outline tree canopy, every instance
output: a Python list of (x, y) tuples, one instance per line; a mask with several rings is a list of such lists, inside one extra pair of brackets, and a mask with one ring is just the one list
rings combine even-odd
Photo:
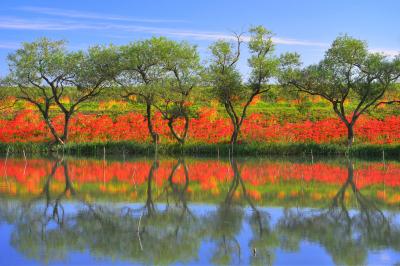
[[(67, 52), (65, 41), (53, 41), (46, 38), (42, 38), (30, 43), (24, 43), (21, 48), (8, 56), (10, 73), (7, 79), (9, 84), (17, 86), (19, 90), (18, 98), (29, 102), (35, 105), (42, 115), (53, 135), (56, 142), (64, 144), (67, 140), (68, 132), (68, 123), (70, 118), (81, 103), (99, 94), (105, 86), (106, 82), (110, 80), (114, 77), (118, 60), (118, 55), (114, 47), (102, 47), (98, 46), (92, 47), (86, 51)], [(64, 114), (64, 130), (61, 134), (55, 130), (53, 123), (51, 119), (50, 107), (55, 104)], [(73, 88), (72, 92), (68, 95), (70, 102), (66, 105), (62, 100), (66, 93), (65, 87)]]
[[(316, 64), (301, 68), (298, 54), (286, 54), (281, 57), (281, 68), (282, 72), (280, 76), (281, 83), (305, 93), (320, 96), (331, 103), (334, 111), (343, 122), (348, 129), (348, 145), (351, 146), (354, 140), (354, 136), (353, 127), (359, 117), (378, 102), (388, 91), (396, 89), (395, 85), (398, 81), (400, 76), (400, 55), (392, 59), (379, 53), (373, 53), (369, 51), (366, 43), (360, 40), (344, 35), (335, 39), (331, 46), (326, 52), (323, 60)], [(347, 103), (350, 99), (356, 103), (352, 109)]]
[[(239, 140), (242, 125), (246, 118), (249, 108), (256, 98), (268, 94), (279, 85), (286, 89), (274, 90), (276, 97), (290, 91), (295, 91), (294, 97), (300, 97), (297, 92), (320, 96), (331, 104), (334, 112), (347, 128), (348, 133), (347, 142), (350, 147), (354, 140), (354, 126), (361, 115), (382, 104), (398, 103), (400, 70), (400, 55), (393, 58), (369, 51), (366, 42), (344, 35), (336, 38), (319, 63), (303, 67), (298, 53), (288, 53), (276, 56), (272, 32), (262, 26), (250, 27), (248, 34), (236, 34), (230, 38), (217, 41), (210, 46), (210, 55), (207, 65), (203, 67), (197, 47), (184, 41), (180, 42), (163, 37), (154, 37), (120, 46), (94, 46), (84, 50), (68, 51), (64, 40), (53, 41), (46, 38), (42, 38), (30, 43), (23, 43), (22, 47), (8, 56), (9, 72), (3, 83), (18, 88), (17, 98), (31, 103), (38, 109), (54, 138), (53, 143), (65, 144), (68, 139), (69, 121), (81, 104), (100, 95), (107, 88), (113, 88), (113, 97), (120, 96), (131, 101), (138, 101), (146, 105), (145, 115), (149, 134), (154, 143), (158, 142), (159, 136), (153, 121), (154, 111), (158, 112), (167, 123), (171, 134), (180, 145), (184, 144), (187, 138), (191, 117), (196, 115), (190, 106), (197, 100), (192, 96), (200, 86), (208, 88), (199, 91), (208, 99), (217, 100), (224, 109), (232, 125), (230, 140), (232, 147)], [(246, 44), (249, 55), (247, 61), (250, 72), (246, 79), (239, 70), (238, 62), (243, 58), (242, 50)], [(53, 122), (57, 112), (63, 114), (63, 129), (56, 129)]]
[(249, 81), (244, 83), (242, 76), (237, 67), (241, 54), (241, 47), (243, 43), (243, 37), (240, 33), (235, 35), (236, 42), (234, 43), (228, 41), (222, 40), (215, 42), (210, 48), (212, 56), (207, 70), (209, 82), (214, 91), (214, 95), (224, 107), (231, 120), (233, 128), (231, 139), (232, 144), (236, 143), (239, 135), (241, 126), (246, 116), (248, 107), (256, 96), (267, 92), (271, 89), (270, 79), (274, 77), (278, 72), (279, 59), (274, 56), (274, 45), (272, 41), (272, 33), (262, 26), (250, 27), (250, 38), (248, 42), (248, 48), (250, 52), (250, 56), (248, 63), (251, 70)]

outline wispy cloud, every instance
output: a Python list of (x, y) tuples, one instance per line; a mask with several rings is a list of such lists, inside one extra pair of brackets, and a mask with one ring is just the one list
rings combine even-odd
[(20, 47), (20, 44), (19, 43), (11, 42), (1, 42), (0, 40), (0, 49), (12, 49), (12, 50), (16, 49)]
[(368, 49), (372, 52), (380, 53), (384, 55), (393, 57), (399, 55), (400, 55), (400, 49), (398, 50), (393, 49), (377, 48), (370, 48), (372, 49)]
[(91, 25), (83, 23), (71, 22), (62, 22), (47, 20), (33, 20), (21, 19), (10, 17), (0, 17), (0, 28), (5, 29), (28, 30), (40, 30), (59, 31), (68, 30), (91, 29), (100, 29), (100, 26)]
[[(36, 20), (30, 20), (8, 17), (0, 17), (0, 28), (5, 29), (30, 30), (64, 31), (75, 30), (95, 30), (104, 31), (113, 29), (122, 32), (138, 32), (157, 35), (162, 35), (181, 38), (187, 38), (191, 39), (212, 41), (222, 39), (230, 40), (234, 37), (231, 35), (226, 33), (190, 30), (184, 29), (175, 29), (163, 27), (155, 27), (143, 26), (127, 23), (112, 23), (72, 21), (42, 20), (44, 19)], [(274, 37), (273, 41), (278, 44), (291, 45), (312, 46), (325, 47), (327, 44), (319, 42), (300, 40), (287, 38), (278, 38)], [(250, 37), (246, 36), (243, 36), (244, 41), (248, 41)]]
[(275, 43), (280, 44), (292, 45), (309, 46), (326, 47), (330, 44), (327, 43), (314, 41), (302, 40), (301, 40), (286, 38), (272, 37), (274, 38), (272, 38)]
[[(124, 29), (130, 31), (144, 32), (163, 35), (181, 37), (191, 38), (201, 40), (209, 40), (213, 41), (222, 39), (229, 40), (234, 40), (235, 38), (234, 36), (229, 34), (217, 32), (209, 32), (201, 31), (185, 30), (175, 29), (161, 28), (149, 27), (133, 26), (129, 26)], [(328, 44), (320, 42), (301, 40), (287, 38), (273, 37), (274, 43), (278, 44), (291, 45), (310, 46), (314, 46), (323, 47), (328, 46)], [(250, 40), (249, 36), (244, 35), (241, 39), (246, 42)]]
[(114, 15), (110, 14), (104, 14), (89, 12), (83, 12), (75, 10), (61, 9), (45, 7), (22, 6), (15, 9), (17, 10), (24, 11), (33, 13), (59, 17), (76, 18), (96, 20), (122, 21), (129, 22), (157, 23), (182, 22), (186, 22), (183, 20), (158, 19), (139, 18), (135, 18), (131, 17)]

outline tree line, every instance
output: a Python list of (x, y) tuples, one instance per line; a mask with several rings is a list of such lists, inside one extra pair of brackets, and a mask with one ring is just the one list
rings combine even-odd
[[(11, 87), (15, 89), (16, 99), (29, 102), (37, 108), (54, 138), (52, 144), (65, 144), (68, 140), (68, 131), (69, 121), (81, 104), (93, 99), (107, 89), (114, 89), (117, 95), (128, 101), (142, 101), (146, 106), (145, 114), (149, 134), (154, 143), (158, 143), (159, 137), (152, 122), (152, 115), (156, 109), (166, 121), (172, 135), (180, 145), (184, 145), (187, 138), (191, 115), (190, 102), (193, 91), (201, 87), (210, 88), (208, 98), (217, 100), (224, 108), (232, 124), (230, 144), (236, 144), (249, 107), (256, 96), (267, 93), (278, 84), (283, 88), (282, 93), (293, 91), (319, 96), (330, 103), (333, 111), (348, 129), (348, 146), (352, 146), (354, 139), (354, 126), (361, 115), (377, 105), (399, 103), (399, 99), (382, 100), (388, 93), (398, 89), (397, 84), (400, 78), (400, 55), (391, 58), (379, 53), (370, 52), (366, 42), (344, 35), (337, 37), (325, 53), (324, 58), (318, 63), (303, 67), (298, 53), (276, 54), (273, 33), (261, 25), (249, 29), (248, 34), (234, 34), (230, 39), (217, 41), (210, 46), (210, 55), (205, 65), (201, 60), (197, 47), (185, 41), (179, 42), (163, 37), (158, 37), (132, 42), (126, 45), (93, 46), (86, 50), (72, 51), (67, 50), (65, 41), (54, 41), (44, 38), (28, 43), (23, 43), (22, 47), (8, 56), (9, 73), (1, 82), (3, 87)], [(64, 128), (62, 132), (56, 131), (51, 118), (53, 110), (52, 105), (62, 112), (64, 119)], [(239, 71), (238, 62), (243, 59), (242, 50), (246, 44), (249, 54), (247, 61), (251, 73), (247, 78)], [(175, 126), (177, 120), (184, 120), (184, 128), (178, 132)], [(61, 100), (68, 92), (70, 101), (67, 103)], [(350, 99), (355, 106), (347, 104)]]

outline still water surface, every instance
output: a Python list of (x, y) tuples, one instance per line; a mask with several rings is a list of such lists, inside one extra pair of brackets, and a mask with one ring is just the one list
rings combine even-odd
[(155, 160), (147, 158), (136, 158), (107, 160), (66, 157), (62, 158), (0, 158), (0, 265), (94, 265), (168, 264), (291, 265), (391, 265), (400, 263), (400, 163), (395, 161), (367, 161), (340, 159), (319, 160), (288, 158), (258, 159), (254, 158), (222, 159), (190, 158), (162, 158)]

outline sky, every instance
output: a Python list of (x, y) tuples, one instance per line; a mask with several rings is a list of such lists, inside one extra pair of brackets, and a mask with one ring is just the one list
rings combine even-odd
[[(241, 0), (191, 0), (154, 0), (150, 1), (116, 0), (1, 0), (0, 11), (0, 77), (8, 73), (7, 55), (19, 48), (22, 42), (30, 42), (40, 37), (46, 37), (56, 40), (62, 39), (68, 41), (68, 48), (72, 50), (84, 49), (92, 45), (113, 43), (119, 45), (154, 36), (165, 36), (179, 41), (184, 40), (197, 45), (202, 58), (206, 60), (209, 55), (209, 45), (219, 39), (228, 38), (234, 32), (245, 32), (250, 26), (262, 25), (273, 32), (277, 55), (284, 52), (299, 52), (305, 65), (316, 63), (323, 57), (325, 51), (336, 37), (342, 34), (348, 34), (356, 38), (367, 41), (371, 51), (380, 52), (393, 56), (400, 52), (400, 0), (305, 0), (301, 1), (291, 0)], [(245, 49), (239, 67), (244, 75), (249, 74), (245, 58), (249, 55)]]

